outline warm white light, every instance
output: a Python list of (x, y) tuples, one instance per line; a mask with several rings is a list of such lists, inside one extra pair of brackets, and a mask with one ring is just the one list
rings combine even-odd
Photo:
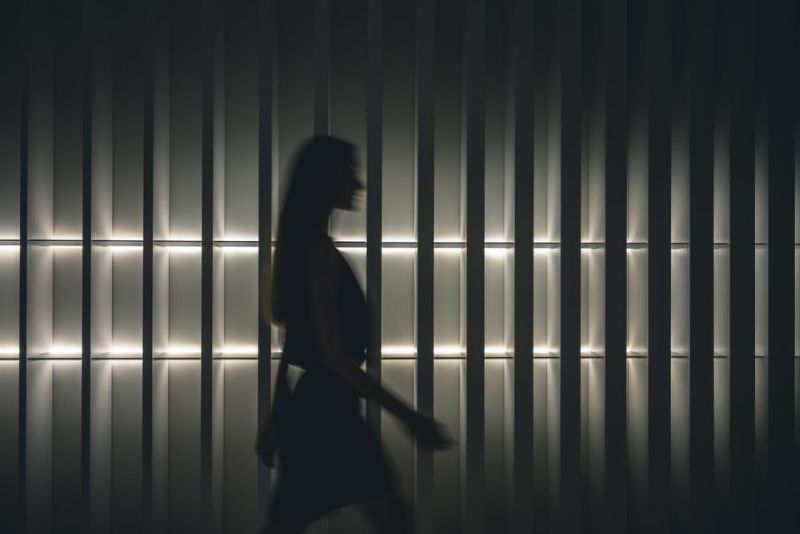
[(52, 250), (75, 251), (81, 250), (83, 248), (82, 245), (59, 245), (54, 244), (49, 246)]
[(381, 251), (385, 254), (412, 254), (416, 252), (416, 247), (384, 247)]
[(505, 248), (487, 248), (483, 251), (486, 257), (501, 259), (506, 257), (509, 253), (509, 249)]
[(545, 255), (545, 256), (557, 251), (559, 249), (555, 248), (546, 248), (536, 247), (538, 248), (534, 248), (534, 256), (538, 255), (540, 256)]
[(15, 253), (19, 252), (19, 245), (0, 245), (0, 253)]
[(181, 355), (196, 354), (200, 354), (200, 347), (196, 346), (189, 346), (171, 345), (166, 348), (167, 349), (163, 352), (168, 355)]
[(14, 346), (10, 346), (6, 347), (0, 346), (0, 356), (5, 355), (18, 355), (19, 353), (19, 348)]
[(555, 352), (551, 347), (547, 346), (537, 346), (535, 347), (534, 348), (534, 354), (537, 355), (548, 355), (555, 354)]
[(508, 347), (502, 346), (486, 346), (484, 352), (488, 355), (503, 355), (510, 352)]
[(221, 246), (225, 254), (250, 254), (257, 253), (260, 247), (257, 246)]
[(142, 252), (143, 248), (141, 245), (114, 245), (107, 247), (110, 250), (115, 253), (138, 252)]
[(412, 345), (396, 346), (384, 345), (382, 348), (382, 354), (389, 355), (412, 355), (416, 354), (416, 348)]
[(366, 254), (367, 250), (365, 246), (342, 246), (337, 248), (340, 252), (347, 253), (351, 253)]
[(131, 354), (141, 355), (143, 351), (142, 351), (141, 347), (135, 346), (113, 346), (109, 349), (108, 354), (113, 355), (133, 355)]
[(241, 355), (258, 355), (258, 345), (242, 345), (240, 346), (224, 346), (220, 352), (224, 355), (230, 356)]
[(434, 248), (434, 252), (439, 254), (446, 255), (459, 255), (465, 251), (465, 247), (455, 246), (447, 246), (443, 247), (438, 247)]
[(244, 242), (258, 242), (258, 236), (248, 235), (243, 235), (239, 236), (235, 235), (225, 235), (222, 240), (223, 242), (227, 241)]
[(58, 346), (52, 346), (49, 351), (49, 354), (54, 355), (82, 355), (82, 346)]
[(173, 253), (193, 253), (200, 252), (203, 248), (200, 246), (191, 245), (189, 246), (171, 245), (165, 247), (168, 252)]
[(449, 345), (441, 346), (434, 346), (434, 354), (439, 355), (459, 355), (465, 352), (463, 348), (455, 345)]

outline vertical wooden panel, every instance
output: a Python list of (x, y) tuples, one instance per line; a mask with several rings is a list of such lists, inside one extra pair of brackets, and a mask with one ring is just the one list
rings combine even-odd
[(87, 2), (83, 5), (82, 34), (83, 54), (82, 91), (82, 209), (82, 282), (81, 329), (82, 333), (81, 380), (81, 526), (88, 531), (91, 523), (90, 513), (91, 479), (91, 407), (92, 307), (92, 168), (93, 104), (93, 81), (94, 69), (92, 64), (94, 45), (93, 7), (91, 2)]
[(12, 524), (22, 532), (26, 531), (27, 487), (28, 406), (27, 402), (28, 366), (27, 358), (28, 344), (27, 322), (28, 308), (28, 176), (29, 164), (28, 160), (30, 103), (29, 45), (28, 40), (29, 18), (27, 6), (21, 4), (19, 17), (19, 71), (20, 75), (19, 98), (20, 111), (19, 120), (19, 244), (18, 341), (18, 404), (17, 419), (18, 423), (17, 440), (17, 495), (15, 501), (17, 513)]
[(797, 4), (772, 1), (764, 5), (769, 30), (764, 37), (766, 97), (767, 101), (768, 277), (768, 449), (767, 453), (769, 490), (766, 529), (775, 532), (792, 532), (797, 530), (796, 489), (799, 482), (794, 477), (798, 460), (793, 453), (794, 433), (793, 403), (794, 395), (794, 292), (790, 290), (794, 285), (794, 131), (796, 88), (794, 84), (796, 24)]
[(671, 120), (672, 68), (671, 44), (672, 12), (669, 3), (652, 0), (647, 5), (646, 25), (648, 38), (646, 44), (648, 89), (647, 87), (648, 137), (648, 363), (648, 451), (649, 499), (647, 528), (653, 532), (662, 534), (670, 531), (669, 517), (671, 489), (670, 447), (671, 339), (671, 269), (670, 204), (671, 178)]
[(153, 296), (154, 278), (153, 273), (154, 199), (155, 146), (154, 141), (155, 105), (156, 29), (156, 0), (151, 0), (146, 3), (143, 31), (143, 126), (142, 130), (143, 166), (142, 230), (143, 234), (142, 253), (142, 286), (143, 290), (142, 305), (142, 500), (141, 523), (143, 530), (153, 531), (154, 527), (153, 514)]
[(628, 449), (627, 444), (627, 373), (626, 356), (627, 334), (627, 308), (625, 299), (617, 299), (612, 296), (626, 294), (627, 278), (626, 242), (627, 238), (627, 168), (628, 164), (627, 137), (627, 0), (608, 0), (604, 7), (605, 107), (605, 172), (606, 188), (605, 209), (606, 225), (605, 336), (606, 341), (605, 358), (605, 411), (606, 427), (605, 432), (606, 514), (605, 531), (620, 532), (626, 530), (627, 518)]
[(713, 372), (713, 112), (713, 69), (714, 23), (711, 2), (689, 2), (687, 17), (687, 66), (689, 96), (689, 200), (691, 217), (689, 235), (690, 336), (689, 349), (690, 383), (689, 387), (690, 405), (690, 507), (691, 529), (697, 532), (711, 531), (715, 505), (714, 486), (713, 393), (714, 389)]
[(512, 83), (513, 99), (510, 116), (513, 123), (513, 140), (514, 168), (514, 282), (514, 303), (513, 414), (513, 454), (514, 476), (513, 531), (519, 534), (531, 532), (537, 519), (533, 512), (533, 489), (534, 419), (533, 414), (534, 384), (533, 351), (533, 254), (534, 156), (534, 62), (533, 37), (530, 27), (534, 22), (533, 3), (527, 0), (516, 0), (513, 10), (513, 58)]
[(201, 281), (200, 414), (200, 470), (202, 522), (210, 530), (212, 523), (213, 405), (212, 393), (213, 389), (213, 265), (214, 150), (214, 103), (215, 38), (217, 34), (216, 30), (220, 15), (217, 0), (204, 0), (202, 7), (203, 15), (201, 21), (204, 31), (201, 83), (201, 112), (202, 116), (201, 133), (202, 152), (201, 161)]
[[(259, 246), (258, 259), (259, 265), (258, 290), (259, 294), (258, 349), (258, 420), (263, 421), (271, 413), (271, 361), (272, 331), (270, 319), (272, 248), (271, 244), (272, 228), (272, 193), (273, 175), (274, 117), (273, 108), (275, 60), (274, 0), (261, 0), (258, 5), (259, 42), (258, 49), (259, 102), (258, 135), (258, 232)], [(269, 467), (259, 463), (258, 491), (260, 503), (267, 502), (271, 479)]]
[(330, 13), (330, 0), (315, 0), (314, 10), (315, 42), (316, 40), (315, 53), (314, 117), (314, 132), (318, 135), (328, 134), (330, 129), (330, 46), (331, 42)]
[(581, 2), (577, 0), (566, 0), (560, 3), (558, 15), (560, 61), (558, 70), (560, 97), (558, 102), (560, 121), (560, 149), (559, 158), (561, 182), (560, 194), (561, 198), (561, 280), (560, 341), (561, 345), (560, 366), (561, 379), (560, 384), (560, 503), (557, 522), (559, 531), (573, 533), (579, 530), (581, 521), (580, 500), (580, 476), (581, 470), (580, 447), (580, 396), (581, 388), (580, 365), (580, 342), (581, 278), (580, 274), (581, 152)]
[[(371, 323), (369, 327), (367, 372), (379, 383), (381, 374), (381, 304), (382, 224), (383, 112), (383, 0), (373, 0), (368, 7), (367, 30), (368, 56), (367, 121), (367, 299)], [(380, 436), (380, 406), (370, 400), (367, 404), (367, 418), (374, 431)]]
[[(417, 109), (417, 324), (416, 409), (431, 416), (434, 412), (434, 255), (434, 112), (435, 3), (427, 0), (417, 1), (416, 91)], [(433, 532), (433, 456), (431, 452), (417, 449), (416, 493), (420, 532), (425, 533)]]
[(484, 489), (484, 328), (484, 235), (485, 231), (484, 210), (485, 169), (484, 134), (485, 121), (484, 112), (485, 80), (484, 52), (485, 38), (484, 15), (485, 5), (483, 0), (469, 0), (466, 7), (465, 56), (465, 95), (464, 118), (466, 126), (465, 144), (467, 189), (466, 202), (466, 270), (467, 274), (466, 303), (466, 440), (466, 485), (464, 525), (466, 533), (480, 533), (485, 530)]
[(731, 497), (729, 512), (729, 527), (751, 532), (755, 530), (755, 289), (755, 213), (753, 200), (755, 193), (754, 82), (755, 4), (750, 0), (733, 3), (726, 29), (726, 81), (730, 95), (729, 119), (730, 205), (730, 315), (730, 465)]

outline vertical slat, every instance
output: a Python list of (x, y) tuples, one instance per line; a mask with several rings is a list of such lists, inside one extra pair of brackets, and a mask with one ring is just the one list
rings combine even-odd
[[(260, 0), (259, 5), (259, 48), (258, 52), (259, 70), (258, 174), (259, 266), (259, 311), (268, 308), (271, 295), (269, 291), (272, 256), (271, 238), (272, 234), (272, 218), (273, 116), (272, 100), (274, 92), (275, 44), (275, 29), (273, 25), (274, 0)], [(271, 325), (263, 313), (258, 322), (258, 421), (264, 420), (271, 410), (271, 356), (272, 336)], [(267, 502), (270, 486), (270, 469), (259, 462), (258, 493), (260, 503)]]
[(560, 112), (561, 224), (561, 273), (560, 290), (561, 294), (560, 417), (560, 499), (558, 523), (560, 532), (578, 532), (580, 525), (580, 423), (581, 378), (580, 373), (580, 316), (581, 296), (580, 281), (581, 145), (581, 77), (580, 51), (581, 0), (566, 0), (559, 5), (560, 62), (559, 66)]
[(314, 15), (315, 35), (316, 40), (315, 53), (316, 66), (315, 71), (314, 110), (314, 132), (318, 135), (328, 134), (330, 129), (330, 58), (330, 0), (315, 0), (315, 11)]
[(766, 37), (766, 83), (768, 114), (768, 307), (768, 487), (768, 530), (772, 532), (796, 532), (797, 503), (793, 499), (798, 482), (793, 476), (798, 459), (793, 455), (794, 431), (794, 331), (794, 246), (794, 103), (797, 89), (793, 87), (794, 43), (796, 36), (796, 4), (771, 1), (765, 6), (769, 31)]
[(628, 163), (627, 140), (627, 0), (606, 0), (604, 9), (605, 97), (605, 170), (606, 190), (605, 207), (606, 225), (605, 336), (606, 340), (605, 359), (605, 407), (606, 429), (605, 433), (606, 513), (605, 530), (609, 532), (622, 532), (626, 531), (628, 466), (627, 427), (627, 367), (626, 363), (627, 323), (626, 299), (613, 297), (627, 294), (627, 261), (626, 254), (627, 226), (627, 167)]
[(83, 4), (82, 36), (83, 40), (82, 135), (82, 294), (81, 315), (82, 344), (81, 367), (81, 523), (87, 531), (90, 525), (91, 445), (91, 365), (92, 347), (91, 343), (92, 267), (92, 169), (93, 68), (92, 61), (94, 44), (93, 40), (92, 7), (91, 1)]
[(213, 222), (214, 154), (214, 98), (215, 22), (218, 15), (216, 0), (204, 0), (202, 5), (205, 42), (205, 49), (202, 58), (202, 116), (201, 203), (201, 337), (200, 446), (201, 496), (203, 524), (211, 526), (212, 494), (212, 438), (213, 405), (212, 401), (213, 379)]
[(649, 498), (647, 527), (651, 532), (663, 534), (670, 531), (669, 517), (671, 489), (670, 407), (671, 403), (670, 357), (671, 277), (670, 197), (671, 187), (671, 129), (672, 59), (671, 55), (672, 11), (669, 3), (658, 0), (650, 0), (647, 7), (646, 77), (649, 81), (647, 90), (648, 130), (648, 332), (648, 484)]
[[(434, 193), (434, 101), (435, 3), (427, 0), (417, 0), (417, 76), (416, 85), (417, 117), (417, 296), (417, 322), (416, 409), (433, 416), (434, 362), (433, 358), (434, 334)], [(417, 449), (416, 491), (420, 533), (433, 532), (433, 458), (431, 452)]]
[[(368, 56), (367, 123), (367, 296), (370, 319), (368, 349), (367, 373), (380, 383), (381, 369), (381, 295), (382, 187), (383, 74), (383, 9), (382, 0), (374, 0), (369, 3), (367, 28)], [(374, 431), (380, 436), (380, 406), (372, 401), (367, 402), (367, 419)]]
[(514, 340), (513, 424), (514, 506), (514, 532), (521, 534), (532, 531), (535, 519), (533, 511), (533, 355), (533, 235), (534, 125), (533, 36), (530, 28), (534, 21), (533, 3), (528, 0), (516, 0), (513, 11), (513, 100), (512, 104), (514, 169)]
[(729, 122), (730, 156), (730, 276), (730, 462), (731, 498), (729, 520), (730, 526), (745, 532), (755, 531), (755, 309), (755, 216), (753, 200), (755, 193), (754, 83), (755, 77), (754, 52), (755, 10), (753, 0), (743, 0), (733, 3), (726, 30), (727, 56), (727, 85), (730, 92)]
[(150, 0), (147, 4), (144, 30), (143, 129), (143, 205), (142, 284), (143, 291), (142, 306), (142, 491), (142, 522), (143, 530), (150, 531), (154, 530), (153, 511), (153, 290), (154, 194), (154, 110), (156, 35), (156, 0)]
[(485, 517), (483, 488), (484, 484), (484, 328), (484, 243), (485, 223), (484, 218), (485, 162), (484, 141), (485, 132), (484, 99), (485, 95), (484, 64), (485, 29), (484, 24), (484, 0), (468, 0), (466, 9), (465, 54), (465, 115), (466, 133), (465, 137), (466, 165), (466, 276), (467, 280), (466, 299), (466, 493), (464, 524), (467, 533), (483, 533)]
[(27, 453), (28, 409), (27, 402), (28, 368), (27, 364), (28, 338), (28, 189), (29, 150), (28, 152), (30, 107), (29, 49), (28, 34), (29, 16), (26, 2), (21, 6), (20, 34), (20, 105), (19, 144), (20, 148), (19, 161), (20, 201), (19, 210), (19, 260), (18, 371), (19, 375), (18, 384), (18, 479), (17, 516), (15, 520), (20, 532), (26, 532), (27, 488)]
[(710, 2), (690, 2), (687, 15), (689, 103), (689, 197), (691, 218), (689, 251), (690, 291), (689, 391), (690, 471), (690, 516), (692, 529), (698, 532), (710, 532), (715, 504), (714, 481), (713, 359), (714, 355), (713, 334), (713, 115), (712, 87), (714, 30)]

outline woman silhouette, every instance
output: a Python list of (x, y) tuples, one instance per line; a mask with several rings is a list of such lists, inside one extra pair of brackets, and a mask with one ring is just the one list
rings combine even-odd
[[(270, 508), (270, 518), (262, 533), (298, 533), (323, 515), (341, 507), (357, 504), (377, 533), (414, 533), (414, 512), (400, 491), (394, 467), (382, 450), (380, 442), (359, 413), (359, 396), (372, 400), (399, 418), (421, 447), (433, 451), (452, 445), (441, 424), (414, 410), (359, 368), (366, 358), (369, 317), (364, 295), (347, 261), (334, 246), (326, 231), (333, 208), (352, 210), (355, 192), (365, 187), (357, 178), (356, 148), (351, 143), (332, 137), (319, 135), (305, 142), (296, 157), (279, 219), (270, 304), (264, 319), (285, 325), (285, 342), (277, 376), (272, 415), (260, 427), (256, 448), (261, 461), (273, 467), (276, 453), (279, 459), (278, 475)], [(286, 374), (289, 363), (305, 370), (290, 394)]]

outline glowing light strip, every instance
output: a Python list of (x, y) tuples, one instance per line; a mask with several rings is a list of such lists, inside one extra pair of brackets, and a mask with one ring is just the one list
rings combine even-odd
[(226, 255), (229, 254), (251, 254), (258, 253), (259, 247), (257, 246), (226, 246), (224, 245), (220, 247)]
[(258, 355), (258, 345), (243, 345), (241, 346), (226, 346), (221, 349), (220, 353), (224, 355), (230, 356), (239, 355)]
[(81, 346), (51, 346), (50, 351), (49, 349), (48, 354), (57, 355), (81, 355), (83, 351)]
[(168, 252), (173, 253), (196, 253), (202, 250), (202, 246), (188, 245), (169, 245), (164, 247)]
[(199, 346), (184, 346), (172, 345), (174, 346), (169, 346), (165, 349), (164, 354), (171, 355), (200, 355), (201, 351)]
[(0, 355), (18, 355), (19, 353), (19, 347), (10, 346), (8, 347), (0, 347)]
[(19, 245), (0, 245), (0, 253), (15, 253), (19, 252)]

